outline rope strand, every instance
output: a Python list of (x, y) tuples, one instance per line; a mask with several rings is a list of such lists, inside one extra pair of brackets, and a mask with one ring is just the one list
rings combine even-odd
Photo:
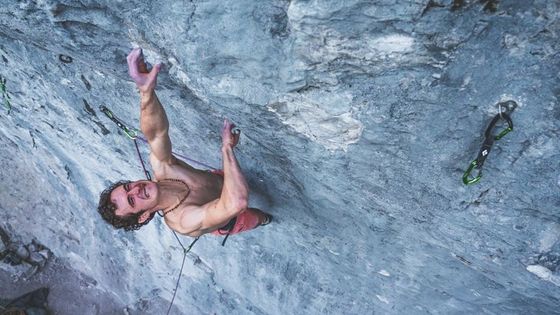
[(166, 314), (169, 315), (169, 313), (171, 309), (175, 299), (177, 291), (179, 285), (187, 254), (198, 240), (200, 236), (195, 238), (194, 240), (186, 250), (185, 248), (174, 231), (173, 232), (177, 240), (183, 249), (184, 254), (183, 257), (179, 275), (177, 279), (176, 286), (173, 293), (172, 299)]
[(151, 176), (149, 172), (146, 168), (142, 157), (140, 152), (138, 144), (135, 138), (134, 141), (134, 142), (136, 150), (144, 172), (148, 180), (151, 180)]

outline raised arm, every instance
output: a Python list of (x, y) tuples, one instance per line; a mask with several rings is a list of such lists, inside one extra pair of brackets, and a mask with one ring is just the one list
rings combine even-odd
[(222, 191), (219, 199), (217, 203), (218, 208), (224, 210), (230, 219), (238, 214), (247, 208), (249, 192), (247, 183), (236, 158), (233, 149), (238, 144), (240, 133), (233, 134), (232, 130), (235, 126), (226, 119), (222, 130), (222, 154), (224, 177), (224, 181)]
[(139, 89), (141, 97), (140, 110), (140, 127), (143, 133), (146, 137), (151, 149), (151, 157), (161, 162), (167, 163), (171, 163), (173, 159), (171, 151), (171, 142), (168, 133), (169, 123), (165, 112), (155, 92), (155, 88), (157, 84), (157, 76), (161, 68), (161, 64), (157, 64), (149, 72), (148, 70), (140, 48), (136, 48), (131, 51), (127, 58), (129, 73)]
[(195, 236), (203, 234), (223, 226), (230, 220), (246, 209), (248, 205), (248, 201), (249, 191), (247, 183), (235, 156), (233, 149), (239, 140), (239, 134), (233, 134), (232, 129), (236, 126), (227, 120), (225, 120), (222, 130), (222, 152), (224, 179), (222, 190), (219, 198), (208, 203), (193, 211), (185, 211), (184, 215), (181, 219), (181, 224), (185, 230), (191, 231), (188, 234)]

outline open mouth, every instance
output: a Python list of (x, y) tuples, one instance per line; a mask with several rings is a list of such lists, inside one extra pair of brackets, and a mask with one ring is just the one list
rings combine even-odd
[(149, 197), (149, 195), (146, 190), (146, 184), (140, 184), (138, 196), (142, 199), (148, 199)]

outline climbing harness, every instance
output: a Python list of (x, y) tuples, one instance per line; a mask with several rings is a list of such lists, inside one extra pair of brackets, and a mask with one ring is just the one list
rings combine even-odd
[(4, 106), (7, 108), (7, 113), (10, 114), (11, 108), (10, 96), (9, 95), (6, 88), (6, 80), (4, 77), (0, 76), (0, 92), (2, 96)]
[[(476, 183), (482, 178), (482, 167), (495, 141), (499, 140), (508, 133), (513, 130), (513, 123), (509, 115), (514, 111), (517, 106), (516, 102), (512, 100), (507, 101), (498, 103), (499, 113), (492, 119), (485, 132), (485, 139), (477, 157), (477, 158), (470, 163), (462, 178), (465, 185), (468, 185)], [(498, 135), (494, 136), (492, 132), (495, 127), (500, 120), (504, 120), (507, 124), (507, 127), (501, 131)], [(471, 173), (475, 167), (478, 171), (477, 176), (471, 178)]]
[(225, 246), (225, 244), (227, 240), (231, 234), (231, 232), (235, 226), (235, 225), (237, 222), (237, 217), (234, 217), (224, 226), (223, 227), (218, 229), (218, 230), (221, 236), (222, 234), (223, 236), (222, 231), (226, 231), (225, 237), (224, 238), (221, 244), (221, 246)]

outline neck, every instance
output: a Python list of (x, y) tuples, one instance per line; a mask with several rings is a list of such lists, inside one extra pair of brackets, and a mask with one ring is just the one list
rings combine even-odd
[(160, 193), (158, 205), (154, 211), (163, 210), (164, 216), (168, 213), (173, 211), (181, 205), (186, 199), (190, 193), (190, 188), (184, 181), (176, 179), (164, 179), (158, 182)]

